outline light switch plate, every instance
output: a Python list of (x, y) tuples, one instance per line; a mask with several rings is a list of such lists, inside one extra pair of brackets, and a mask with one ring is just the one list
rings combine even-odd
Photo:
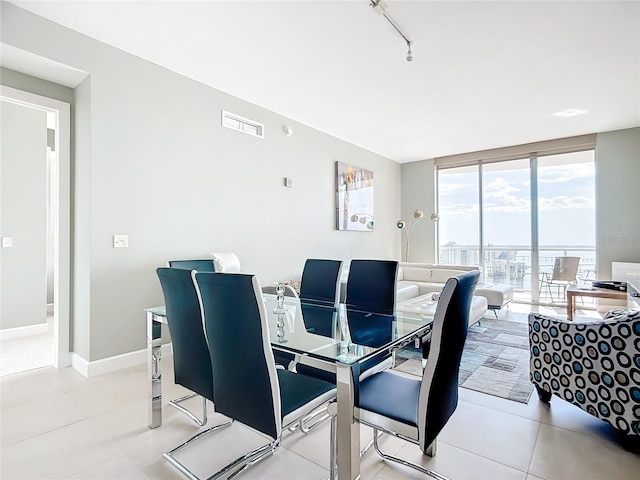
[(2, 237), (2, 248), (12, 248), (12, 237)]
[(119, 234), (121, 235), (113, 235), (113, 248), (128, 248), (128, 235), (123, 235)]

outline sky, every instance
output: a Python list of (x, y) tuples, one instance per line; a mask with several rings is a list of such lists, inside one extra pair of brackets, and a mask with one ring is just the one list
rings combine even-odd
[[(539, 229), (540, 246), (564, 245), (595, 246), (595, 165), (592, 151), (539, 157), (538, 180)], [(531, 208), (529, 159), (483, 165), (484, 245), (531, 245), (530, 222)], [(452, 241), (459, 245), (475, 245), (479, 244), (478, 167), (473, 166), (440, 171), (438, 188), (439, 238), (440, 246)]]

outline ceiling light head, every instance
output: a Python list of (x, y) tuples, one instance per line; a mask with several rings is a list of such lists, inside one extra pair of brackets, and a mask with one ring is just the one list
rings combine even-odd
[(406, 60), (409, 62), (411, 62), (413, 58), (412, 55), (411, 47), (409, 44)]
[(293, 131), (292, 127), (288, 125), (284, 125), (286, 126), (283, 126), (283, 131), (286, 136), (291, 136)]
[(420, 210), (416, 210), (413, 212), (413, 216), (415, 219), (419, 219), (423, 217), (424, 216), (424, 212)]
[(588, 113), (588, 110), (583, 109), (569, 108), (562, 111), (556, 112), (550, 115), (563, 118), (567, 118), (576, 116)]
[(382, 0), (371, 0), (371, 1), (370, 5), (375, 12), (379, 14), (384, 14), (387, 8), (387, 7), (386, 3)]

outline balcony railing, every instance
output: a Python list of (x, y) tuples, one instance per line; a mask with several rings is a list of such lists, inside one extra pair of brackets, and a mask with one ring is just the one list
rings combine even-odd
[[(551, 298), (547, 289), (540, 291), (540, 278), (532, 279), (532, 252), (530, 247), (518, 246), (505, 246), (493, 245), (483, 247), (484, 257), (481, 263), (480, 258), (480, 246), (471, 246), (458, 245), (454, 246), (440, 246), (439, 263), (444, 264), (469, 265), (481, 265), (483, 272), (483, 281), (508, 284), (514, 287), (514, 296), (523, 301), (531, 301), (532, 288), (539, 292), (541, 303), (557, 302), (557, 297)], [(552, 272), (556, 256), (578, 256), (580, 259), (576, 282), (585, 283), (596, 279), (596, 256), (595, 247), (587, 246), (547, 246), (539, 248), (539, 275)]]

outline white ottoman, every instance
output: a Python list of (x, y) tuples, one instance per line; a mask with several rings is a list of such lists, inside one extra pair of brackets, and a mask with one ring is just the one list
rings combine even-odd
[(497, 311), (510, 302), (513, 298), (513, 287), (505, 284), (478, 284), (474, 293), (476, 295), (487, 298), (488, 308), (493, 310), (497, 318)]
[[(435, 292), (431, 292), (399, 302), (396, 307), (397, 311), (427, 315), (434, 315), (437, 303), (431, 298)], [(482, 296), (473, 296), (471, 302), (469, 320), (469, 325), (474, 324), (484, 316), (488, 308), (487, 299)]]

